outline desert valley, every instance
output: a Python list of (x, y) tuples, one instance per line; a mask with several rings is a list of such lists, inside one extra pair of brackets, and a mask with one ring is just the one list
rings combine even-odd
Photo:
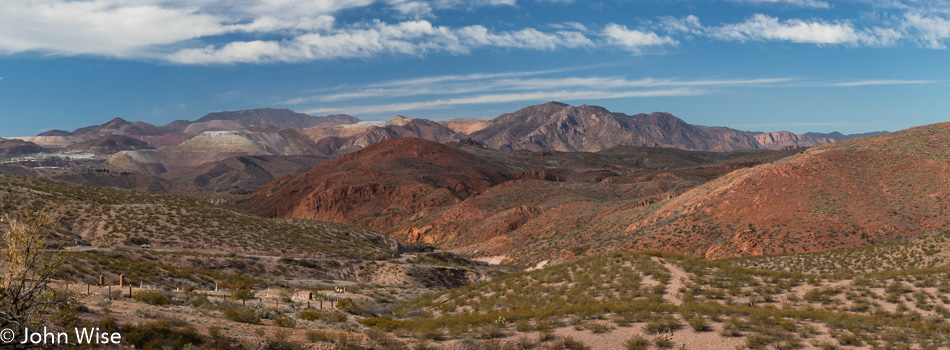
[(293, 350), (788, 350), (793, 349), (950, 350), (950, 15), (950, 0), (587, 0), (1, 0), (0, 5), (0, 349)]
[(48, 282), (56, 301), (43, 318), (56, 327), (96, 326), (124, 334), (119, 347), (154, 348), (453, 348), (475, 349), (818, 348), (944, 348), (950, 345), (950, 269), (950, 123), (868, 135), (768, 133), (693, 125), (667, 113), (625, 115), (594, 106), (549, 102), (488, 119), (434, 121), (397, 116), (385, 122), (362, 122), (345, 114), (317, 117), (276, 108), (214, 113), (195, 120), (159, 126), (119, 119), (69, 132), (56, 130), (34, 136), (2, 139), (0, 201), (9, 221), (38, 225), (46, 237), (34, 247), (43, 259), (61, 261)]

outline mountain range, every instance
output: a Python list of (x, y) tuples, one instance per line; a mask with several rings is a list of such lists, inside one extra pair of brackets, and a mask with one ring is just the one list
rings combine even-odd
[(476, 256), (504, 256), (516, 262), (533, 263), (547, 259), (561, 260), (617, 250), (662, 250), (710, 258), (806, 252), (868, 245), (950, 228), (950, 122), (893, 133), (848, 140), (804, 150), (708, 152), (651, 147), (620, 146), (597, 152), (501, 152), (485, 148), (479, 143), (441, 143), (404, 138), (385, 141), (322, 164), (300, 174), (276, 179), (245, 198), (240, 205), (261, 216), (342, 222), (377, 229), (397, 239), (434, 244)]
[[(173, 147), (209, 132), (242, 131), (238, 136), (250, 140), (258, 136), (255, 132), (295, 129), (315, 144), (312, 149), (290, 151), (334, 155), (345, 154), (384, 140), (397, 137), (414, 137), (440, 142), (448, 142), (470, 137), (491, 148), (503, 151), (523, 150), (596, 151), (620, 145), (666, 147), (695, 150), (726, 151), (751, 148), (779, 149), (785, 147), (808, 147), (849, 138), (839, 133), (798, 135), (787, 132), (766, 133), (743, 131), (722, 127), (709, 127), (692, 125), (668, 113), (659, 113), (629, 115), (611, 112), (601, 107), (585, 105), (576, 107), (556, 102), (532, 106), (491, 119), (433, 121), (397, 116), (385, 122), (362, 122), (348, 115), (311, 116), (284, 109), (262, 109), (210, 113), (194, 121), (179, 120), (160, 126), (139, 121), (130, 122), (118, 117), (103, 124), (79, 128), (73, 131), (51, 130), (32, 137), (16, 138), (50, 148), (60, 148), (96, 139), (117, 135), (127, 136), (147, 143), (155, 148)], [(261, 149), (240, 151), (282, 154), (285, 150)], [(234, 146), (234, 140), (223, 140), (222, 150)]]
[[(708, 151), (732, 151), (744, 149), (792, 149), (834, 142), (850, 136), (835, 133), (829, 134), (798, 135), (788, 132), (760, 133), (727, 128), (692, 125), (668, 113), (658, 113), (630, 115), (611, 112), (601, 107), (585, 105), (574, 107), (557, 101), (528, 107), (490, 119), (455, 119), (440, 121), (397, 116), (383, 122), (364, 122), (347, 115), (311, 116), (285, 109), (261, 109), (210, 113), (194, 121), (178, 120), (161, 126), (115, 118), (103, 124), (79, 128), (73, 131), (51, 130), (32, 137), (9, 138), (0, 143), (0, 152), (9, 156), (43, 153), (95, 153), (97, 162), (66, 166), (47, 156), (41, 166), (83, 170), (63, 179), (84, 179), (81, 183), (111, 185), (136, 183), (135, 188), (189, 188), (180, 186), (167, 186), (166, 181), (218, 191), (226, 189), (236, 193), (246, 193), (286, 172), (248, 171), (241, 165), (253, 158), (254, 167), (305, 170), (289, 164), (309, 167), (393, 138), (412, 137), (443, 143), (466, 140), (502, 152), (574, 151), (595, 152), (618, 146), (662, 147)], [(88, 171), (92, 174), (129, 173), (152, 175), (152, 185), (142, 185), (147, 176), (140, 176), (134, 181), (97, 180)], [(234, 157), (259, 157), (239, 159)]]
[[(235, 204), (250, 213), (268, 217), (318, 220), (363, 226), (404, 241), (433, 244), (474, 256), (501, 256), (518, 263), (535, 263), (544, 257), (559, 260), (616, 250), (655, 249), (711, 258), (812, 251), (866, 245), (947, 228), (946, 155), (942, 150), (947, 124), (932, 125), (889, 134), (855, 135), (750, 131), (693, 125), (667, 113), (626, 115), (595, 106), (548, 102), (489, 119), (435, 121), (397, 116), (383, 122), (364, 122), (346, 115), (315, 117), (286, 110), (270, 109), (212, 113), (194, 121), (177, 121), (161, 126), (119, 119), (69, 132), (56, 130), (33, 137), (0, 140), (5, 155), (48, 153), (64, 154), (48, 158), (17, 160), (24, 168), (3, 167), (0, 172), (40, 176), (82, 184), (162, 192), (210, 191), (244, 195)], [(95, 153), (93, 159), (68, 157), (75, 152)]]

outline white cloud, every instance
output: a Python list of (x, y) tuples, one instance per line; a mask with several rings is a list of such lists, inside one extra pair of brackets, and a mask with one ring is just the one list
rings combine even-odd
[(714, 37), (726, 40), (747, 41), (789, 41), (799, 43), (832, 44), (857, 43), (860, 38), (852, 25), (846, 22), (832, 23), (821, 21), (806, 21), (798, 19), (792, 19), (781, 21), (777, 18), (761, 14), (757, 14), (743, 22), (709, 29), (708, 33)]
[[(131, 58), (163, 58), (171, 50), (170, 58), (177, 62), (260, 62), (305, 59), (309, 57), (353, 57), (368, 52), (419, 52), (406, 46), (424, 49), (428, 46), (437, 46), (440, 50), (459, 51), (465, 48), (446, 46), (445, 41), (434, 45), (406, 42), (387, 42), (390, 33), (374, 33), (371, 29), (357, 28), (350, 34), (336, 27), (334, 15), (338, 12), (379, 3), (397, 15), (413, 18), (432, 17), (433, 9), (472, 8), (487, 6), (512, 6), (513, 0), (238, 0), (5, 0), (0, 11), (0, 53), (7, 54), (32, 51), (56, 55), (87, 54)], [(320, 45), (339, 46), (348, 37), (354, 38), (356, 48), (349, 53), (338, 54), (339, 50), (325, 54), (309, 51), (312, 41), (322, 41)], [(532, 40), (548, 39), (539, 32), (526, 29), (510, 32), (512, 45), (532, 47)], [(217, 48), (208, 46), (222, 34), (249, 33), (269, 34), (281, 39), (262, 40), (259, 35), (217, 44)], [(575, 43), (581, 39), (572, 33), (555, 35)], [(362, 22), (352, 26), (372, 27), (372, 23)]]
[(307, 33), (285, 41), (265, 41), (233, 42), (221, 47), (208, 46), (204, 48), (183, 49), (168, 56), (169, 61), (186, 64), (289, 62), (329, 59), (370, 57), (381, 54), (397, 54), (420, 55), (432, 51), (452, 53), (466, 53), (475, 48), (484, 47), (516, 48), (542, 50), (552, 50), (563, 47), (572, 48), (592, 46), (593, 42), (580, 33), (567, 31), (547, 33), (531, 28), (507, 32), (493, 32), (482, 26), (471, 26), (454, 29), (442, 26), (434, 26), (426, 20), (418, 20), (390, 24), (379, 21), (343, 29), (337, 29), (323, 33)]
[(168, 44), (201, 37), (226, 33), (229, 29), (218, 16), (202, 13), (195, 8), (166, 8), (146, 2), (126, 2), (117, 0), (65, 1), (40, 1), (6, 0), (0, 13), (0, 51), (14, 53), (34, 50), (68, 55), (79, 54), (101, 54), (121, 57), (133, 55), (150, 46)]
[(433, 17), (433, 8), (429, 3), (421, 1), (403, 0), (388, 0), (389, 6), (404, 16), (414, 18), (416, 19), (428, 17)]
[(457, 40), (448, 28), (432, 26), (427, 20), (401, 22), (393, 25), (377, 21), (360, 27), (323, 33), (309, 33), (300, 35), (286, 41), (263, 41), (233, 42), (221, 47), (208, 46), (200, 49), (184, 49), (174, 53), (167, 58), (173, 62), (189, 64), (233, 63), (294, 62), (323, 59), (367, 57), (382, 53), (419, 54), (428, 49), (437, 49), (453, 52), (463, 52), (467, 49), (459, 45)]
[(558, 31), (554, 33), (545, 33), (533, 28), (522, 29), (518, 31), (493, 33), (483, 26), (475, 25), (461, 28), (456, 31), (460, 40), (470, 46), (521, 48), (544, 50), (552, 50), (560, 47), (575, 48), (589, 46), (594, 46), (593, 42), (581, 33), (569, 31)]
[(645, 48), (650, 47), (668, 45), (677, 45), (678, 41), (666, 36), (660, 36), (653, 32), (647, 32), (629, 29), (625, 26), (612, 23), (606, 26), (601, 35), (607, 38), (607, 42), (612, 45), (620, 46), (626, 50), (636, 53), (642, 53)]
[[(550, 51), (554, 50), (615, 46), (636, 54), (649, 53), (698, 37), (735, 41), (779, 41), (832, 45), (891, 47), (904, 42), (943, 50), (950, 35), (950, 7), (938, 0), (892, 0), (890, 5), (864, 4), (881, 12), (855, 19), (782, 19), (758, 13), (742, 22), (704, 27), (697, 16), (661, 17), (651, 29), (644, 29), (648, 20), (639, 19), (640, 26), (635, 28), (613, 23), (560, 22), (535, 28), (518, 27), (502, 30), (483, 25), (449, 26), (436, 22), (438, 12), (447, 9), (474, 9), (488, 6), (518, 8), (515, 0), (4, 0), (0, 14), (0, 54), (35, 52), (52, 55), (93, 55), (138, 59), (157, 59), (186, 64), (293, 62), (335, 59), (366, 58), (392, 54), (421, 56), (431, 53), (465, 54), (477, 49), (494, 48)], [(832, 2), (819, 0), (732, 0), (746, 3), (773, 4), (811, 8), (829, 7)], [(362, 8), (383, 9), (377, 15), (388, 20), (351, 20), (344, 11)], [(572, 2), (568, 0), (530, 0), (548, 2)]]
[(827, 9), (832, 7), (828, 2), (824, 1), (816, 0), (731, 0), (735, 2), (758, 4), (779, 4), (802, 7), (811, 8), (818, 8)]
[(912, 33), (915, 38), (925, 47), (937, 49), (945, 49), (947, 45), (943, 42), (950, 37), (950, 19), (934, 15), (924, 15), (917, 13), (907, 13), (904, 17), (903, 25), (904, 29)]
[[(362, 7), (367, 6), (375, 2), (375, 0), (258, 0), (247, 0), (240, 2), (236, 2), (232, 4), (238, 11), (249, 3), (247, 10), (241, 11), (247, 14), (255, 14), (268, 15), (280, 18), (289, 18), (312, 17), (323, 15), (332, 14), (342, 10)], [(228, 5), (226, 0), (205, 0), (204, 2), (214, 7), (224, 7)]]
[(437, 8), (473, 8), (485, 6), (512, 6), (516, 5), (516, 0), (433, 0), (432, 3)]

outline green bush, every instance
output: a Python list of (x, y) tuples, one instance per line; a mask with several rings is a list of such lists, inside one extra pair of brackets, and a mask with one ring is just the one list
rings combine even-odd
[(273, 319), (275, 324), (279, 327), (288, 328), (293, 328), (296, 326), (296, 322), (293, 318), (286, 316), (288, 315), (281, 314)]
[(711, 330), (704, 318), (697, 316), (687, 320), (687, 322), (691, 328), (698, 332), (705, 332)]
[(190, 326), (175, 326), (170, 322), (163, 320), (159, 320), (151, 323), (144, 323), (136, 325), (128, 325), (123, 328), (123, 340), (138, 349), (180, 349), (184, 348), (188, 345), (202, 345), (203, 339), (196, 329)]
[(238, 322), (252, 324), (260, 324), (261, 320), (254, 311), (255, 310), (234, 306), (224, 309), (223, 313), (226, 318), (233, 321)]
[(345, 314), (333, 311), (317, 311), (303, 310), (298, 313), (298, 318), (305, 320), (312, 321), (317, 320), (328, 323), (340, 323), (345, 322), (349, 319)]
[(319, 330), (311, 330), (306, 332), (306, 336), (308, 340), (312, 343), (323, 342), (333, 342), (334, 337), (333, 334), (327, 331)]
[(114, 317), (107, 317), (102, 319), (99, 323), (99, 327), (102, 332), (107, 333), (112, 333), (119, 332), (120, 328), (117, 321)]
[(644, 329), (648, 332), (656, 334), (664, 332), (671, 331), (678, 329), (682, 326), (681, 325), (678, 320), (670, 316), (666, 316), (664, 317), (660, 317), (653, 320), (648, 321)]
[(651, 345), (649, 341), (645, 338), (640, 335), (635, 335), (634, 337), (627, 339), (624, 343), (625, 348), (628, 350), (642, 350), (649, 349)]
[(133, 299), (142, 302), (152, 305), (159, 306), (170, 304), (171, 300), (165, 293), (158, 291), (151, 290), (147, 291), (143, 291), (137, 292), (133, 294)]
[(580, 325), (585, 329), (589, 330), (596, 334), (606, 333), (611, 331), (616, 328), (607, 323), (597, 322), (585, 322)]
[(80, 321), (78, 315), (78, 307), (71, 305), (68, 303), (61, 303), (50, 317), (57, 325), (67, 329), (78, 326)]
[(228, 337), (221, 332), (220, 328), (215, 326), (211, 326), (207, 328), (209, 336), (211, 340), (207, 345), (206, 343), (206, 348), (211, 349), (220, 350), (233, 349), (234, 340)]
[(662, 336), (659, 336), (654, 338), (654, 343), (657, 348), (664, 349), (672, 348), (674, 344), (673, 344), (672, 340), (666, 337)]

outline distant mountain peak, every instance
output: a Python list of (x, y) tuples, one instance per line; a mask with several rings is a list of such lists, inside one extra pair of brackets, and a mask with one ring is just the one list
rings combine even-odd
[(397, 115), (387, 120), (387, 124), (388, 123), (396, 125), (403, 126), (414, 120), (415, 119), (405, 117), (401, 115)]
[(54, 130), (49, 130), (41, 133), (36, 136), (69, 136), (72, 134), (68, 131), (67, 131), (59, 129), (52, 129)]
[(726, 128), (708, 127), (689, 124), (669, 113), (657, 112), (646, 114), (629, 115), (612, 112), (603, 107), (590, 105), (573, 106), (557, 102), (550, 102), (545, 104), (526, 107), (512, 113), (502, 115), (491, 121), (487, 127), (471, 133), (471, 137), (494, 149), (507, 151), (520, 150), (538, 151), (547, 150), (570, 151), (598, 151), (620, 145), (656, 147), (671, 147), (696, 150), (724, 151), (748, 148), (758, 148), (758, 144), (748, 135), (741, 131)]
[(236, 111), (226, 111), (209, 113), (196, 121), (195, 123), (206, 123), (216, 121), (235, 121), (244, 126), (255, 125), (268, 125), (280, 128), (304, 128), (322, 125), (335, 125), (357, 123), (359, 119), (346, 115), (333, 115), (322, 117), (300, 113), (287, 109), (259, 108), (255, 109)]

